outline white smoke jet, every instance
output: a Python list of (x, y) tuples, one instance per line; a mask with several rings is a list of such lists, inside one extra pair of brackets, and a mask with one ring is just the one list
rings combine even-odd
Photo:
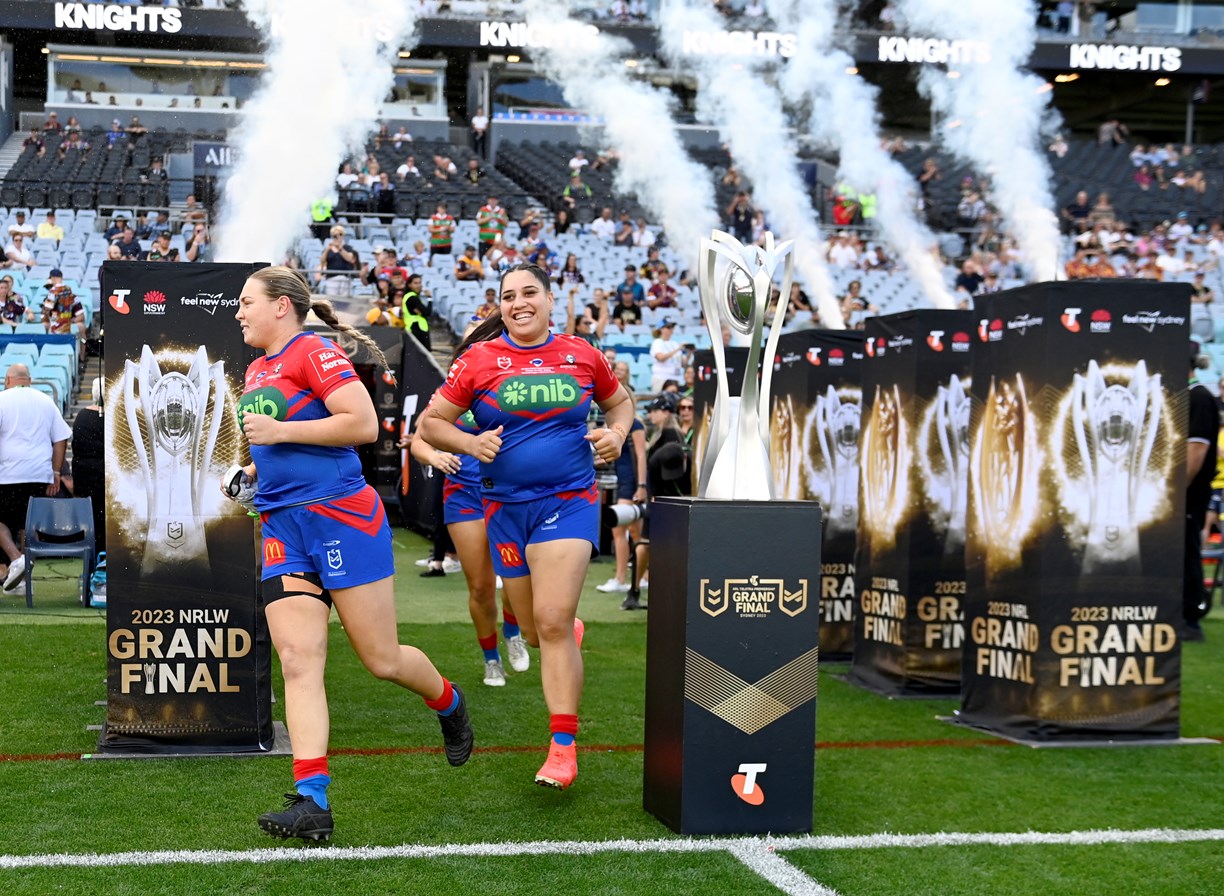
[(603, 120), (605, 140), (621, 154), (615, 180), (619, 193), (635, 192), (667, 233), (669, 245), (694, 265), (701, 241), (719, 224), (709, 172), (687, 155), (673, 123), (668, 96), (645, 83), (628, 78), (622, 56), (631, 52), (628, 44), (599, 33), (596, 28), (559, 15), (558, 5), (550, 0), (527, 0), (520, 9), (532, 33), (532, 59), (543, 74), (560, 86), (569, 104)]
[(332, 0), (244, 0), (244, 13), (259, 30), (272, 35), (260, 88), (243, 109), (242, 121), (230, 137), (238, 149), (238, 160), (226, 185), (218, 217), (216, 261), (280, 261), (304, 227), (311, 201), (334, 194), (337, 167), (349, 152), (359, 152), (378, 117), (378, 111), (393, 82), (393, 65), (400, 47), (407, 45), (415, 25), (417, 5), (403, 0), (357, 0), (340, 13)]
[(876, 87), (849, 71), (855, 64), (852, 55), (834, 45), (838, 0), (769, 0), (768, 8), (781, 30), (795, 30), (798, 51), (789, 61), (780, 82), (787, 99), (795, 104), (811, 101), (810, 129), (816, 138), (839, 152), (838, 177), (858, 190), (876, 194), (878, 206), (875, 222), (883, 242), (890, 245), (933, 305), (939, 308), (951, 309), (957, 305), (945, 281), (941, 263), (935, 253), (936, 237), (917, 216), (917, 192), (913, 177), (881, 147)]
[(821, 251), (821, 237), (806, 190), (784, 138), (787, 128), (778, 92), (766, 83), (750, 57), (741, 57), (732, 63), (725, 57), (684, 52), (685, 32), (719, 32), (723, 26), (713, 16), (708, 0), (699, 8), (687, 0), (664, 0), (659, 31), (664, 48), (675, 66), (695, 71), (698, 81), (699, 114), (715, 126), (727, 144), (738, 167), (753, 184), (755, 203), (767, 211), (772, 229), (782, 239), (794, 239), (796, 268), (804, 284), (814, 293), (823, 326), (842, 330), (845, 325)]
[(1038, 143), (1051, 95), (1043, 79), (1022, 70), (1036, 40), (1036, 10), (1031, 0), (1013, 0), (1003, 3), (967, 2), (963, 0), (899, 0), (898, 9), (911, 34), (953, 41), (973, 41), (977, 48), (972, 61), (948, 64), (949, 75), (937, 66), (923, 66), (918, 84), (942, 118), (938, 139), (949, 149), (992, 179), (992, 199), (1017, 242), (1023, 267), (1033, 280), (1055, 279), (1058, 274), (1060, 236), (1050, 187), (1051, 171)]

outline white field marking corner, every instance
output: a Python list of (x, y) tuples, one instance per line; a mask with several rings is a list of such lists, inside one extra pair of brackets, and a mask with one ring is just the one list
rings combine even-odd
[(729, 853), (787, 893), (796, 896), (835, 896), (835, 891), (818, 884), (775, 853), (782, 851), (902, 848), (981, 845), (1010, 846), (1037, 845), (1093, 845), (1224, 841), (1224, 829), (1097, 830), (1064, 832), (885, 834), (852, 836), (812, 835), (710, 839), (677, 839), (582, 841), (551, 841), (374, 847), (283, 847), (243, 850), (194, 850), (68, 854), (0, 855), (0, 870), (42, 867), (106, 867), (182, 864), (212, 864), (413, 859), (444, 857), (505, 857), (547, 854), (588, 855), (611, 852), (656, 853)]

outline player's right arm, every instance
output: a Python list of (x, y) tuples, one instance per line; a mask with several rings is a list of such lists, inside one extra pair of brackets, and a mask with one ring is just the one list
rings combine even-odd
[(467, 410), (435, 394), (422, 416), (419, 425), (419, 433), (430, 445), (443, 450), (470, 455), (485, 464), (495, 459), (501, 448), (503, 426), (474, 435), (464, 431), (455, 425), (455, 421)]

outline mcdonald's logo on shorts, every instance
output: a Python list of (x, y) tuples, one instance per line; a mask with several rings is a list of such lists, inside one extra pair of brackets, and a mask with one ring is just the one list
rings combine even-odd
[(285, 560), (285, 551), (283, 542), (277, 539), (266, 539), (263, 546), (264, 556), (264, 565), (269, 566), (277, 564)]
[(508, 567), (519, 567), (523, 565), (523, 561), (518, 550), (517, 546), (512, 543), (498, 543), (496, 548), (503, 564)]

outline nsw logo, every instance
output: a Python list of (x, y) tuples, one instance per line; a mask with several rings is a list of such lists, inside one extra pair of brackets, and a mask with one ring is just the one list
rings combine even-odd
[(501, 408), (513, 412), (531, 412), (575, 407), (582, 401), (583, 391), (574, 377), (567, 374), (554, 374), (543, 376), (522, 376), (507, 378), (498, 388), (498, 400)]
[(951, 338), (951, 348), (954, 353), (961, 352), (969, 352), (971, 345), (971, 339), (969, 333), (962, 331), (957, 331)]
[(765, 795), (763, 789), (757, 784), (757, 777), (765, 773), (767, 769), (767, 763), (744, 763), (739, 765), (737, 774), (731, 776), (731, 786), (736, 795), (748, 805), (759, 806), (765, 802)]
[(166, 306), (167, 296), (162, 292), (155, 289), (145, 293), (143, 297), (143, 310), (146, 315), (151, 315), (164, 316), (166, 311)]
[(839, 348), (832, 348), (829, 353), (829, 364), (832, 366), (842, 366), (845, 362), (845, 355), (843, 350)]
[(982, 319), (979, 323), (978, 333), (979, 339), (983, 342), (993, 342), (1001, 340), (1003, 336), (1003, 321), (1000, 319), (988, 320), (990, 319)]
[(116, 289), (109, 297), (108, 301), (111, 308), (117, 312), (125, 315), (130, 313), (131, 307), (126, 298), (131, 294), (131, 289)]
[(1093, 333), (1109, 333), (1112, 327), (1112, 318), (1110, 313), (1105, 309), (1097, 309), (1090, 315), (1089, 330)]

